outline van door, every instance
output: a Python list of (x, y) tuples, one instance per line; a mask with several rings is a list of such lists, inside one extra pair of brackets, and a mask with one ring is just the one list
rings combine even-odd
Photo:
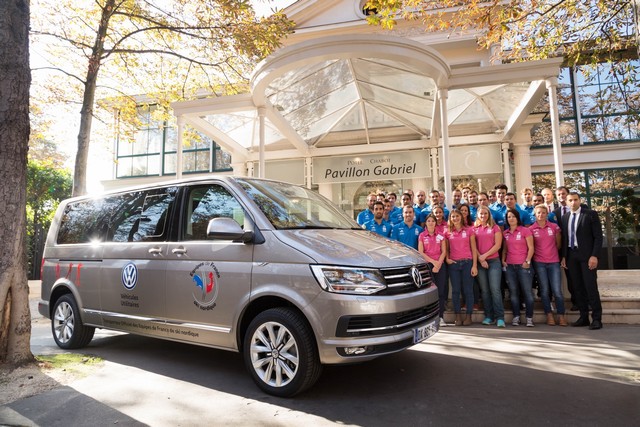
[(165, 276), (168, 246), (166, 242), (169, 231), (169, 225), (177, 191), (177, 187), (171, 187), (133, 192), (115, 196), (121, 199), (111, 215), (111, 223), (109, 237), (110, 243), (105, 244), (103, 256), (101, 291), (101, 303), (104, 326), (147, 335), (165, 336), (164, 319), (166, 312)]
[(166, 297), (167, 301), (167, 326), (175, 338), (225, 348), (237, 348), (233, 337), (235, 320), (239, 315), (240, 310), (250, 298), (253, 244), (210, 239), (206, 236), (209, 220), (220, 217), (231, 218), (244, 228), (246, 217), (244, 210), (236, 198), (224, 187), (216, 183), (189, 186), (185, 191), (177, 242), (169, 244)]

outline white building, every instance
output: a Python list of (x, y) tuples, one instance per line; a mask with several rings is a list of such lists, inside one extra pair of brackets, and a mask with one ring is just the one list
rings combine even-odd
[[(373, 190), (394, 191), (440, 188), (449, 194), (456, 185), (467, 184), (484, 191), (503, 181), (510, 189), (565, 184), (582, 192), (594, 208), (604, 208), (623, 187), (640, 185), (640, 128), (628, 95), (638, 93), (638, 88), (625, 88), (602, 67), (595, 81), (586, 82), (580, 69), (562, 68), (562, 59), (505, 64), (493, 62), (491, 52), (477, 49), (475, 34), (426, 33), (419, 22), (400, 22), (392, 32), (366, 24), (362, 0), (299, 0), (284, 10), (297, 26), (282, 48), (257, 66), (251, 79), (251, 93), (212, 99), (203, 99), (172, 104), (179, 130), (163, 130), (163, 124), (152, 124), (142, 131), (144, 144), (117, 147), (117, 179), (104, 184), (109, 187), (149, 180), (164, 180), (190, 173), (230, 173), (286, 180), (315, 188), (355, 216), (365, 205), (365, 196)], [(183, 143), (177, 143), (187, 126), (211, 139), (185, 148)], [(598, 100), (605, 93), (619, 100), (620, 110), (610, 114), (600, 110)]]

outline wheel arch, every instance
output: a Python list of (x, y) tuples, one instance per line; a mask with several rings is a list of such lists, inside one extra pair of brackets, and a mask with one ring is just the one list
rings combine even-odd
[(290, 301), (280, 296), (266, 295), (252, 301), (246, 308), (243, 313), (238, 324), (236, 339), (239, 351), (243, 353), (244, 337), (251, 322), (258, 314), (272, 308), (284, 307), (289, 308), (297, 312), (307, 325), (309, 329), (314, 335), (314, 342), (317, 350), (317, 339), (315, 331), (304, 312), (300, 308)]
[(68, 283), (61, 282), (56, 284), (55, 284), (51, 291), (49, 303), (49, 319), (53, 314), (54, 307), (59, 298), (65, 295), (70, 294), (75, 300), (79, 308), (80, 313), (82, 313), (81, 306), (81, 300), (77, 291), (73, 286)]

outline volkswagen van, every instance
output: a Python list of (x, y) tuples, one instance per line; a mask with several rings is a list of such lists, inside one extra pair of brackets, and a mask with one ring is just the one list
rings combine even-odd
[(171, 182), (67, 200), (60, 204), (47, 236), (42, 269), (42, 296), (38, 312), (50, 319), (54, 341), (62, 349), (76, 349), (90, 344), (96, 327), (240, 352), (251, 376), (260, 389), (277, 396), (292, 396), (312, 386), (320, 374), (322, 365), (359, 362), (406, 349), (432, 336), (438, 329), (438, 296), (428, 265), (416, 250), (361, 229), (354, 220), (318, 193), (300, 186), (268, 180), (225, 176)]

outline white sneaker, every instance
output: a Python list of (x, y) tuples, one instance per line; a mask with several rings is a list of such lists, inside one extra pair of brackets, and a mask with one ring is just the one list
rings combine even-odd
[(439, 326), (442, 327), (447, 327), (448, 325), (445, 321), (443, 317), (440, 317)]
[(526, 320), (526, 326), (529, 327), (534, 327), (534, 324), (532, 318), (527, 317)]
[(513, 320), (512, 321), (512, 326), (519, 326), (520, 324), (520, 317), (518, 316), (514, 316)]

